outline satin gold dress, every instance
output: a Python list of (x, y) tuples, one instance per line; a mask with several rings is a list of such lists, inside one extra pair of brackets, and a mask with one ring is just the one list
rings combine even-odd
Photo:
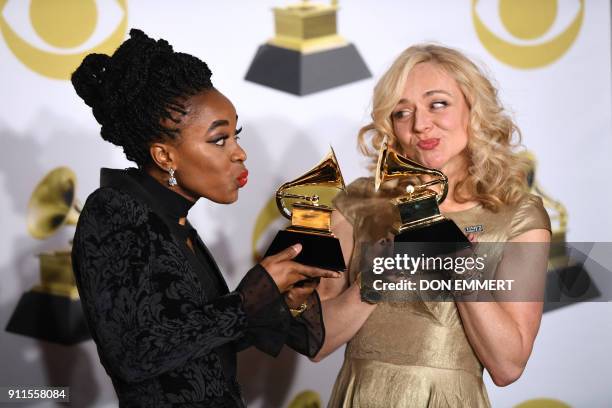
[[(328, 408), (385, 408), (408, 407), (412, 408), (431, 407), (489, 407), (490, 404), (482, 377), (483, 367), (472, 349), (462, 325), (459, 313), (454, 302), (435, 302), (415, 301), (399, 303), (381, 303), (347, 345), (343, 365), (334, 385)], [(397, 216), (397, 211), (389, 203), (389, 198), (398, 194), (399, 189), (382, 191), (374, 195), (372, 177), (357, 180), (335, 199), (336, 207), (353, 226), (355, 244), (348, 271), (351, 283), (356, 277), (355, 266), (360, 256), (360, 243), (373, 241), (382, 236)], [(550, 221), (539, 197), (528, 195), (518, 206), (493, 213), (479, 206), (463, 211), (443, 214), (455, 222), (463, 230), (476, 231), (479, 242), (505, 242), (531, 229), (550, 229)]]

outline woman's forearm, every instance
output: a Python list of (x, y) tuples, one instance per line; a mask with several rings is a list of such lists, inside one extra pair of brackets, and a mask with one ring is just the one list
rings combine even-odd
[(323, 315), (326, 333), (323, 346), (319, 352), (312, 360), (318, 362), (347, 342), (354, 336), (377, 306), (360, 301), (361, 299), (358, 285), (352, 285), (340, 295), (322, 302)]
[[(505, 303), (491, 302), (458, 302), (457, 306), (460, 313), (466, 334), (476, 354), (491, 376), (494, 383), (499, 386), (505, 386), (517, 380), (522, 373), (532, 350), (533, 342), (538, 331), (542, 307), (542, 302)], [(530, 315), (534, 318), (525, 320), (523, 324), (517, 323), (516, 315)]]
[(468, 302), (456, 302), (467, 337), (475, 352), (497, 386), (505, 386), (517, 380), (523, 372), (531, 353), (541, 320), (543, 308), (543, 297), (550, 237), (549, 230), (535, 229), (521, 234), (513, 240), (514, 244), (505, 246), (503, 259), (497, 267), (496, 274), (498, 278), (513, 279), (516, 287), (506, 299), (511, 296), (512, 301), (496, 302), (492, 293), (490, 301)]

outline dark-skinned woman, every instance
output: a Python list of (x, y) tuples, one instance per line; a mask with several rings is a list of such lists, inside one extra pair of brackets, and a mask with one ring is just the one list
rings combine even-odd
[(238, 189), (247, 183), (246, 154), (238, 144), (237, 114), (231, 102), (211, 84), (210, 71), (205, 63), (193, 56), (177, 52), (164, 40), (155, 41), (138, 30), (131, 30), (130, 36), (112, 56), (93, 54), (87, 56), (71, 78), (77, 93), (92, 109), (104, 139), (122, 147), (127, 158), (137, 164), (138, 168), (123, 170), (101, 169), (101, 187), (89, 196), (80, 217), (73, 244), (73, 267), (85, 314), (102, 363), (112, 380), (121, 407), (244, 407), (236, 379), (236, 352), (252, 345), (275, 357), (285, 343), (306, 356), (314, 356), (323, 344), (324, 330), (319, 299), (313, 283), (298, 287), (293, 285), (308, 278), (337, 277), (337, 273), (305, 266), (291, 260), (301, 251), (299, 245), (267, 258), (247, 272), (235, 291), (230, 292), (210, 252), (186, 218), (189, 210), (200, 197), (228, 205), (238, 199)]

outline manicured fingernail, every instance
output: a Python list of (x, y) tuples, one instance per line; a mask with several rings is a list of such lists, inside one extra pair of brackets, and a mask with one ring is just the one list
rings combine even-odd
[(298, 244), (293, 245), (293, 248), (296, 253), (299, 253), (300, 252), (302, 248), (301, 244), (298, 243)]

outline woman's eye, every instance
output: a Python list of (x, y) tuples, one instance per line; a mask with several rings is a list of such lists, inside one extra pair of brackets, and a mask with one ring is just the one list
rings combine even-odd
[(210, 143), (214, 143), (216, 145), (221, 147), (225, 145), (227, 140), (228, 136), (224, 136), (220, 137), (211, 141)]
[(438, 109), (443, 108), (449, 105), (447, 103), (446, 101), (436, 101), (432, 103), (431, 106), (434, 109)]
[(409, 110), (403, 110), (395, 112), (392, 115), (393, 119), (398, 120), (404, 119), (409, 117), (410, 116), (412, 112)]

